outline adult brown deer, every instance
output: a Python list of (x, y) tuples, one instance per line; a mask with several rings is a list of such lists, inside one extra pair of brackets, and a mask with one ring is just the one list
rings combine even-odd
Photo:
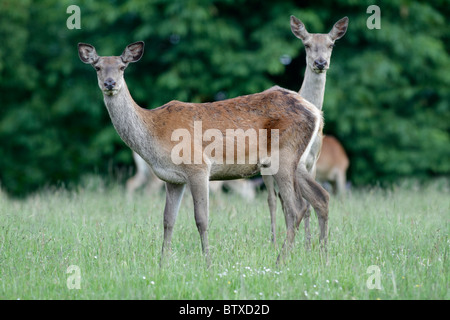
[(322, 182), (328, 181), (332, 183), (334, 193), (341, 196), (345, 194), (346, 186), (346, 174), (349, 164), (349, 159), (341, 143), (334, 137), (329, 135), (324, 135), (322, 142), (322, 149), (316, 164), (316, 179)]
[[(322, 110), (325, 89), (326, 77), (326, 72), (330, 65), (330, 60), (335, 41), (339, 39), (345, 35), (348, 25), (348, 18), (344, 17), (336, 23), (328, 34), (312, 34), (307, 31), (303, 23), (293, 15), (290, 19), (291, 30), (297, 38), (301, 39), (305, 47), (306, 53), (306, 68), (303, 83), (299, 92), (302, 97), (313, 104), (318, 110)], [(272, 242), (276, 243), (276, 233), (275, 229), (276, 221), (276, 210), (277, 202), (276, 193), (272, 176), (266, 175), (263, 179), (268, 191), (268, 202), (271, 219)], [(316, 163), (320, 153), (322, 142), (322, 135), (318, 134), (315, 138), (312, 146), (306, 160), (306, 169), (314, 179), (316, 173)], [(306, 246), (309, 247), (311, 238), (309, 222), (310, 212), (310, 207), (307, 203), (307, 210), (304, 217), (305, 223), (305, 238)]]
[[(278, 87), (273, 87), (263, 92), (211, 103), (189, 103), (173, 101), (153, 110), (141, 108), (132, 98), (122, 75), (129, 63), (139, 61), (144, 51), (144, 42), (136, 42), (127, 46), (121, 56), (99, 57), (91, 44), (78, 43), (79, 58), (85, 63), (91, 64), (97, 72), (98, 84), (103, 94), (105, 104), (113, 124), (121, 139), (147, 162), (158, 177), (166, 182), (166, 202), (164, 212), (164, 238), (161, 257), (161, 263), (170, 247), (173, 229), (186, 183), (189, 185), (193, 199), (195, 220), (200, 235), (203, 253), (209, 262), (208, 226), (209, 180), (224, 180), (248, 177), (260, 172), (271, 174), (278, 185), (287, 227), (286, 239), (284, 248), (289, 249), (293, 245), (297, 225), (302, 219), (306, 209), (302, 196), (314, 207), (319, 217), (321, 241), (326, 244), (329, 194), (306, 172), (306, 158), (317, 136), (321, 134), (323, 125), (322, 112), (295, 92)], [(216, 147), (227, 147), (226, 154), (209, 153), (212, 138), (218, 139), (221, 135), (227, 137)], [(257, 146), (250, 144), (239, 147), (239, 141), (244, 141), (254, 131), (260, 133)], [(242, 163), (239, 154), (240, 150), (246, 161)], [(278, 258), (284, 254), (287, 250), (282, 250)], [(187, 136), (195, 138), (186, 142)], [(181, 136), (184, 144), (180, 149)], [(236, 134), (229, 138), (228, 132)], [(191, 149), (184, 148), (187, 144)], [(238, 156), (233, 152), (237, 149)]]

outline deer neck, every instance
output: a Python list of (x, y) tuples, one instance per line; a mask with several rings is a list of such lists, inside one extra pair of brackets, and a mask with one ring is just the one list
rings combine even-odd
[(326, 79), (326, 72), (322, 73), (318, 73), (314, 72), (311, 68), (307, 66), (305, 72), (303, 83), (299, 92), (302, 97), (316, 106), (320, 110), (322, 110), (325, 89)]
[(131, 149), (141, 155), (148, 154), (150, 150), (143, 150), (144, 146), (151, 146), (151, 135), (141, 116), (143, 109), (136, 104), (131, 95), (125, 83), (124, 84), (117, 94), (110, 96), (104, 94), (104, 101), (114, 127), (121, 138)]

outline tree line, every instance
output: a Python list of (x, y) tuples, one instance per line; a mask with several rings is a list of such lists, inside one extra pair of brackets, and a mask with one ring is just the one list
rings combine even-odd
[[(369, 29), (367, 25), (369, 1), (313, 1), (197, 0), (175, 1), (147, 0), (58, 1), (2, 0), (0, 6), (0, 186), (12, 195), (25, 195), (42, 187), (62, 183), (75, 183), (87, 173), (107, 175), (111, 167), (126, 167), (132, 165), (131, 152), (120, 139), (110, 122), (94, 72), (78, 60), (77, 42), (92, 43), (101, 55), (119, 55), (127, 44), (140, 40), (146, 41), (146, 51), (139, 65), (130, 66), (126, 72), (127, 85), (139, 106), (155, 108), (171, 100), (208, 102), (262, 91), (276, 84), (295, 91), (300, 89), (306, 64), (304, 45), (290, 32), (289, 15), (295, 15), (304, 22), (309, 32), (327, 33), (336, 21), (344, 16), (350, 17), (347, 35), (336, 43), (328, 74), (324, 103), (325, 133), (334, 135), (342, 142), (350, 158), (349, 178), (355, 186), (391, 181), (406, 177), (425, 179), (438, 176), (448, 176), (450, 172), (450, 92), (450, 77), (449, 36), (446, 20), (449, 16), (450, 1), (380, 1), (380, 29)], [(80, 29), (67, 27), (70, 14), (66, 10), (73, 3), (80, 7)]]

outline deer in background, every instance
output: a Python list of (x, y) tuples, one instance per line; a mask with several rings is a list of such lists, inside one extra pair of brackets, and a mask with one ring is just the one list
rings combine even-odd
[[(296, 231), (306, 211), (306, 207), (303, 197), (313, 206), (319, 218), (321, 243), (326, 247), (328, 222), (328, 207), (329, 195), (310, 175), (306, 169), (307, 156), (318, 135), (322, 133), (323, 123), (322, 112), (295, 92), (275, 86), (263, 92), (210, 103), (187, 103), (174, 100), (156, 109), (145, 109), (136, 104), (131, 95), (124, 80), (124, 71), (130, 63), (139, 61), (144, 51), (144, 43), (140, 41), (127, 46), (120, 56), (99, 56), (91, 44), (78, 43), (79, 58), (86, 64), (91, 64), (97, 73), (98, 84), (103, 94), (104, 101), (112, 122), (121, 139), (147, 162), (158, 177), (166, 182), (166, 201), (164, 211), (164, 237), (161, 258), (161, 264), (170, 248), (173, 229), (185, 187), (189, 186), (193, 199), (195, 220), (200, 237), (203, 252), (209, 264), (208, 222), (209, 208), (209, 180), (225, 180), (249, 177), (263, 171), (267, 174), (271, 174), (278, 186), (287, 227), (285, 243), (277, 259), (278, 262), (293, 245)], [(187, 158), (194, 159), (194, 163), (176, 163), (173, 159), (173, 152), (179, 144), (173, 138), (174, 132), (181, 128), (196, 137), (195, 124), (201, 122), (203, 131), (225, 133), (229, 130), (240, 131), (245, 142), (245, 132), (250, 130), (271, 132), (266, 138), (267, 143), (258, 145), (259, 150), (249, 146), (243, 150), (245, 159), (253, 158), (257, 160), (255, 164), (228, 163), (224, 153), (222, 161), (205, 152), (200, 153), (200, 162), (195, 161), (196, 153)], [(194, 139), (189, 142), (191, 147), (204, 149), (209, 146), (205, 139)], [(223, 141), (232, 145), (234, 151), (238, 146), (237, 141), (239, 137)], [(272, 140), (276, 140), (276, 148), (272, 148)]]
[[(344, 17), (336, 23), (328, 34), (312, 34), (307, 31), (303, 23), (293, 15), (290, 19), (291, 29), (295, 36), (303, 41), (306, 52), (306, 66), (304, 78), (299, 94), (305, 99), (313, 104), (318, 110), (322, 110), (325, 89), (326, 77), (326, 72), (330, 65), (330, 60), (335, 41), (341, 38), (345, 35), (348, 25), (348, 18)], [(276, 243), (276, 232), (275, 228), (276, 222), (276, 216), (277, 198), (273, 178), (268, 175), (263, 177), (264, 182), (268, 191), (268, 202), (271, 219), (272, 242)], [(316, 171), (316, 163), (321, 150), (322, 140), (322, 135), (317, 135), (314, 140), (306, 161), (306, 169), (315, 179)], [(304, 217), (305, 225), (305, 238), (306, 246), (310, 247), (310, 237), (311, 239), (309, 222), (310, 214), (310, 207), (307, 203), (307, 210)]]
[(334, 137), (329, 135), (324, 135), (322, 143), (322, 149), (316, 164), (316, 174), (317, 180), (323, 182), (327, 181), (332, 183), (334, 193), (341, 196), (345, 195), (346, 189), (346, 174), (349, 164), (349, 160), (344, 148), (338, 140)]
[[(126, 187), (128, 199), (131, 199), (135, 191), (145, 185), (149, 193), (152, 193), (162, 188), (164, 181), (160, 180), (152, 171), (148, 164), (134, 151), (132, 153), (136, 167), (136, 171), (135, 175), (128, 179), (126, 183)], [(214, 193), (218, 193), (222, 191), (223, 187), (225, 187), (237, 194), (247, 201), (253, 201), (256, 195), (255, 185), (252, 181), (244, 179), (238, 179), (240, 180), (214, 181), (210, 181), (209, 188)]]
[(146, 162), (137, 153), (133, 151), (132, 154), (134, 162), (136, 167), (136, 171), (135, 175), (130, 178), (126, 181), (126, 189), (128, 198), (131, 199), (136, 190), (146, 185), (148, 191), (152, 193), (158, 190), (163, 186), (164, 182), (156, 177)]

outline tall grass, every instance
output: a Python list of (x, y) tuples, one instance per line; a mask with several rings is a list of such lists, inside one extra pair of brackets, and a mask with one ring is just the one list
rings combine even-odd
[[(378, 189), (356, 190), (343, 201), (332, 198), (330, 206), (328, 261), (319, 253), (317, 218), (312, 216), (313, 245), (310, 251), (305, 250), (303, 224), (296, 238), (296, 245), (283, 264), (277, 266), (275, 262), (280, 249), (270, 242), (270, 222), (265, 193), (261, 192), (255, 201), (250, 203), (233, 194), (211, 195), (210, 218), (209, 236), (212, 266), (208, 269), (201, 254), (200, 241), (194, 220), (192, 200), (189, 194), (185, 196), (175, 225), (171, 256), (167, 264), (160, 268), (159, 261), (163, 235), (162, 220), (165, 193), (151, 194), (137, 193), (132, 201), (128, 201), (122, 187), (93, 178), (88, 180), (83, 187), (70, 191), (64, 189), (43, 191), (24, 200), (9, 199), (0, 191), (0, 298), (5, 299), (449, 299), (449, 218), (450, 206), (448, 181), (440, 181), (424, 186), (403, 184), (388, 190)], [(81, 276), (80, 289), (69, 289), (68, 282), (72, 274), (66, 272), (71, 265), (78, 266)], [(282, 244), (285, 228), (280, 205), (277, 217), (278, 244)], [(376, 266), (379, 271), (380, 289), (371, 287), (373, 273), (369, 266)]]

